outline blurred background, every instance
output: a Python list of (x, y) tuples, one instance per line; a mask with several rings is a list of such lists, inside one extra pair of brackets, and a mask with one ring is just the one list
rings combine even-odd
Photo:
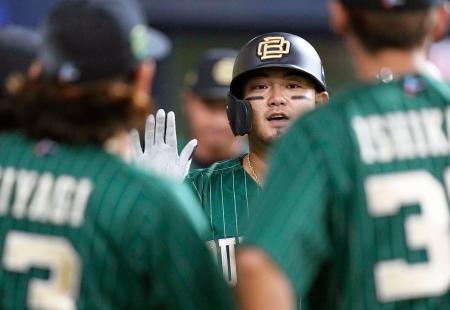
[[(317, 49), (324, 63), (328, 86), (332, 96), (335, 90), (354, 81), (352, 66), (343, 42), (329, 31), (327, 11), (327, 0), (163, 0), (140, 0), (148, 17), (149, 24), (167, 34), (172, 41), (173, 46), (171, 54), (158, 64), (158, 74), (154, 92), (158, 106), (181, 113), (180, 104), (180, 93), (186, 73), (196, 64), (201, 54), (205, 49), (215, 47), (238, 48), (255, 35), (267, 32), (276, 31), (292, 32), (305, 38)], [(9, 23), (14, 23), (35, 28), (41, 23), (43, 18), (53, 5), (61, 0), (0, 0), (0, 26)], [(445, 53), (440, 50), (435, 53), (448, 64), (448, 41)], [(186, 124), (179, 116), (181, 131)]]

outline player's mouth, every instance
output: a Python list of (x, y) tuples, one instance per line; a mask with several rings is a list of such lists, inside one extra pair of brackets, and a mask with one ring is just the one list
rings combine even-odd
[(267, 118), (268, 121), (271, 127), (277, 128), (284, 127), (288, 126), (290, 122), (290, 118), (287, 114), (283, 113), (271, 113)]

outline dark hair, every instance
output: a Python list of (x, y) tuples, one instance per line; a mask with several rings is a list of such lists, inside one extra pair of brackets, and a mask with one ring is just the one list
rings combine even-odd
[(17, 127), (32, 138), (38, 139), (47, 138), (66, 143), (81, 144), (89, 143), (102, 144), (120, 130), (129, 130), (133, 128), (142, 128), (146, 117), (151, 108), (151, 102), (149, 97), (137, 92), (128, 79), (117, 79), (80, 85), (55, 83), (44, 80), (33, 80), (15, 76), (15, 85), (12, 97), (13, 109), (17, 122)]
[(420, 46), (425, 40), (427, 35), (431, 30), (434, 23), (432, 9), (425, 9), (410, 11), (373, 11), (348, 8), (350, 25), (351, 29), (355, 34), (368, 52), (375, 53), (382, 49), (389, 48), (402, 49), (404, 50)]

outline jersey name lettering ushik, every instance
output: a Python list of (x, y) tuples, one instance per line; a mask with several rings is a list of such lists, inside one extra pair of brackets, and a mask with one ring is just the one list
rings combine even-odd
[(367, 116), (358, 116), (352, 119), (352, 125), (358, 140), (362, 161), (367, 164), (390, 162), (394, 160), (403, 160), (450, 155), (450, 108), (445, 109), (445, 111), (435, 108), (425, 108), (420, 110), (412, 110), (408, 111), (387, 113), (383, 115), (374, 114)]

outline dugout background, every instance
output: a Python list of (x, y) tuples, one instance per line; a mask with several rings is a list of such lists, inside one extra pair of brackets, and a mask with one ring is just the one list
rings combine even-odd
[[(141, 0), (151, 25), (163, 31), (171, 38), (173, 45), (172, 53), (164, 60), (158, 63), (158, 72), (154, 92), (158, 106), (174, 111), (181, 112), (179, 94), (182, 88), (184, 76), (188, 70), (194, 66), (203, 49), (215, 47), (225, 47), (238, 48), (255, 35), (273, 31), (283, 31), (295, 33), (303, 37), (316, 47), (323, 60), (329, 89), (331, 93), (340, 87), (351, 83), (354, 79), (350, 60), (342, 41), (331, 33), (328, 25), (327, 0)], [(50, 9), (61, 0), (0, 0), (0, 25), (14, 23), (36, 28)], [(181, 113), (178, 112), (179, 132), (186, 128)]]

